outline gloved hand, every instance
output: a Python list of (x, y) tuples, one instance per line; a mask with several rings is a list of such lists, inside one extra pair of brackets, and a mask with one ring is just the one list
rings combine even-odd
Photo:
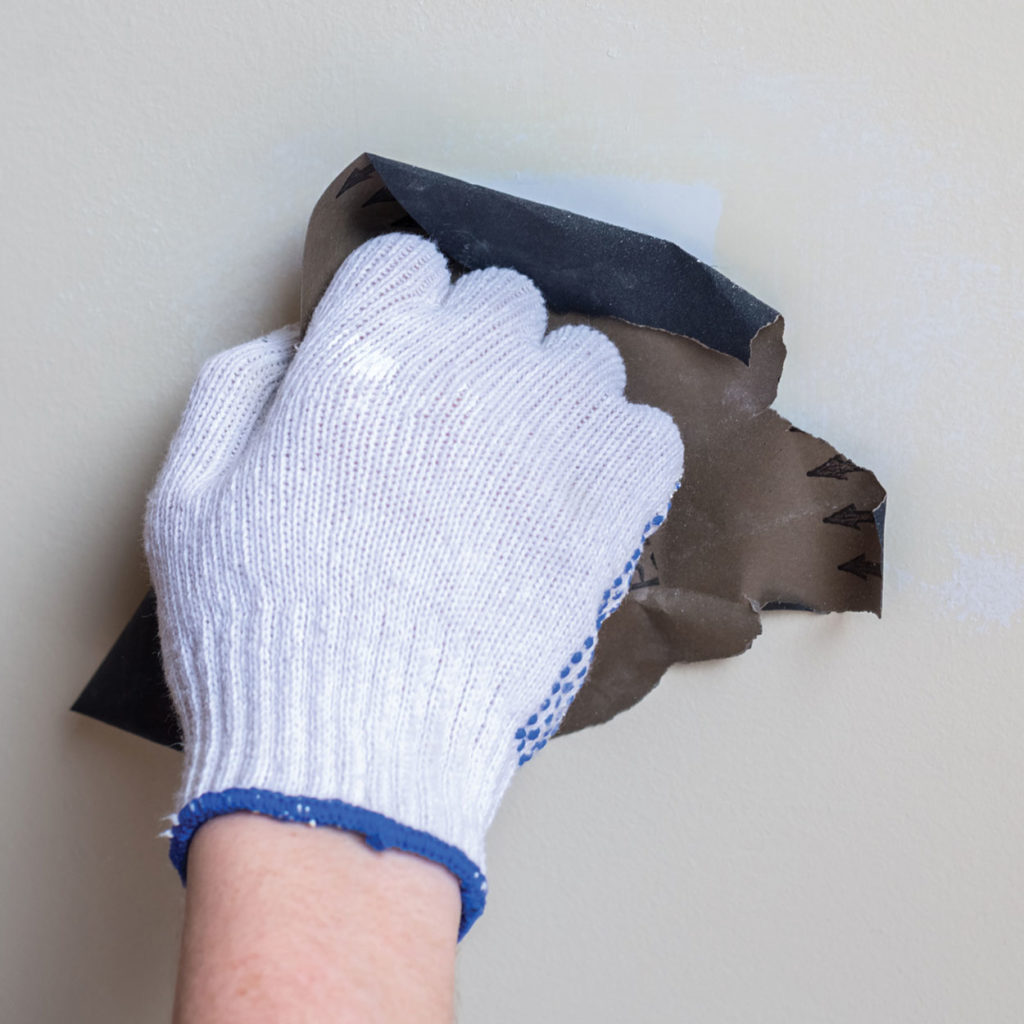
[(237, 809), (356, 831), (378, 848), (397, 847), (443, 863), (459, 878), (464, 903), (460, 938), (484, 906), (484, 835), (514, 771), (546, 745), (587, 674), (600, 624), (622, 601), (644, 537), (659, 526), (682, 472), (683, 446), (673, 420), (661, 410), (626, 402), (624, 365), (613, 343), (592, 328), (565, 327), (545, 336), (545, 306), (534, 284), (515, 271), (493, 268), (467, 274), (452, 285), (445, 259), (432, 243), (412, 234), (373, 238), (345, 260), (318, 306), (301, 347), (293, 327), (224, 351), (204, 364), (147, 506), (143, 538), (156, 592), (165, 673), (184, 734), (185, 765), (171, 835), (171, 858), (185, 881), (189, 841), (202, 821)]

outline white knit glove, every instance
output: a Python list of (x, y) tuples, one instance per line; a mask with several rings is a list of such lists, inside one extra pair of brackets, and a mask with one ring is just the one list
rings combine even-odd
[(145, 546), (157, 596), (163, 662), (184, 735), (185, 766), (171, 837), (171, 857), (184, 882), (189, 841), (203, 820), (238, 809), (357, 831), (374, 846), (406, 849), (446, 865), (459, 878), (463, 899), (462, 936), (484, 906), (484, 835), (514, 771), (544, 746), (585, 678), (601, 623), (622, 602), (643, 538), (659, 525), (682, 472), (683, 446), (672, 419), (661, 410), (626, 402), (624, 365), (614, 344), (593, 329), (568, 326), (545, 336), (545, 306), (534, 284), (515, 271), (493, 268), (469, 273), (452, 285), (445, 259), (428, 240), (394, 233), (369, 241), (345, 260), (317, 309), (300, 348), (293, 327), (217, 354), (203, 366), (146, 509)]

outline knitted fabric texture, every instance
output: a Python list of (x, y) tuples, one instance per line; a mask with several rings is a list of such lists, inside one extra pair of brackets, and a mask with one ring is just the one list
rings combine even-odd
[[(147, 506), (144, 541), (156, 593), (165, 673), (183, 730), (185, 763), (176, 806), (192, 822), (241, 807), (274, 814), (275, 794), (292, 799), (286, 819), (306, 802), (335, 801), (335, 823), (369, 834), (346, 808), (386, 823), (387, 845), (403, 846), (402, 828), (435, 860), (464, 856), (470, 878), (483, 878), (485, 832), (523, 755), (528, 722), (541, 708), (544, 733), (552, 734), (570, 701), (551, 701), (569, 665), (575, 682), (593, 655), (597, 626), (620, 602), (643, 535), (657, 528), (682, 471), (683, 444), (668, 414), (624, 399), (625, 371), (617, 348), (599, 332), (576, 325), (545, 334), (546, 310), (535, 285), (515, 271), (494, 268), (468, 273), (452, 284), (445, 259), (431, 242), (414, 235), (391, 234), (368, 241), (344, 262), (318, 306), (301, 346), (294, 326), (225, 351), (204, 364)], [(249, 791), (266, 794), (255, 808), (216, 795)], [(183, 877), (188, 840), (176, 816), (177, 850)]]

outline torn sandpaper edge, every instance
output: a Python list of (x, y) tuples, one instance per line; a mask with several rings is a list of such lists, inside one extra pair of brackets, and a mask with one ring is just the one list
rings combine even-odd
[[(760, 631), (760, 612), (774, 607), (822, 612), (864, 610), (880, 614), (885, 494), (874, 475), (771, 410), (785, 357), (782, 316), (716, 271), (669, 242), (367, 153), (344, 170), (319, 199), (309, 222), (302, 271), (302, 322), (304, 327), (338, 266), (362, 241), (392, 230), (416, 231), (432, 238), (460, 272), (493, 265), (513, 267), (535, 280), (549, 306), (551, 329), (569, 322), (591, 324), (615, 341), (627, 366), (627, 398), (663, 408), (673, 416), (685, 441), (685, 473), (667, 520), (648, 541), (623, 605), (603, 626), (591, 673), (563, 722), (561, 733), (606, 721), (647, 695), (671, 664), (727, 657), (746, 651)], [(153, 592), (149, 593), (72, 709), (161, 743), (181, 746), (177, 718), (163, 680)]]

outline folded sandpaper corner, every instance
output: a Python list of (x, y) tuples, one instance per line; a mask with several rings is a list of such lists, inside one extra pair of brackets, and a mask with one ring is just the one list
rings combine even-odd
[[(733, 656), (747, 650), (760, 631), (760, 612), (777, 608), (822, 612), (858, 610), (880, 614), (885, 493), (874, 475), (825, 442), (795, 427), (772, 409), (785, 356), (782, 316), (712, 268), (666, 241), (372, 154), (363, 154), (344, 169), (318, 200), (310, 219), (303, 258), (301, 304), (303, 329), (338, 266), (351, 251), (373, 236), (401, 229), (433, 238), (456, 272), (496, 265), (514, 268), (532, 278), (546, 298), (550, 329), (569, 323), (589, 323), (616, 342), (627, 368), (627, 398), (660, 407), (673, 415), (685, 442), (684, 478), (665, 523), (646, 543), (624, 604), (604, 623), (589, 679), (564, 718), (560, 734), (603, 722), (636, 703), (657, 684), (669, 665)], [(149, 592), (71, 709), (160, 743), (180, 748), (182, 736), (161, 668), (155, 597)]]

